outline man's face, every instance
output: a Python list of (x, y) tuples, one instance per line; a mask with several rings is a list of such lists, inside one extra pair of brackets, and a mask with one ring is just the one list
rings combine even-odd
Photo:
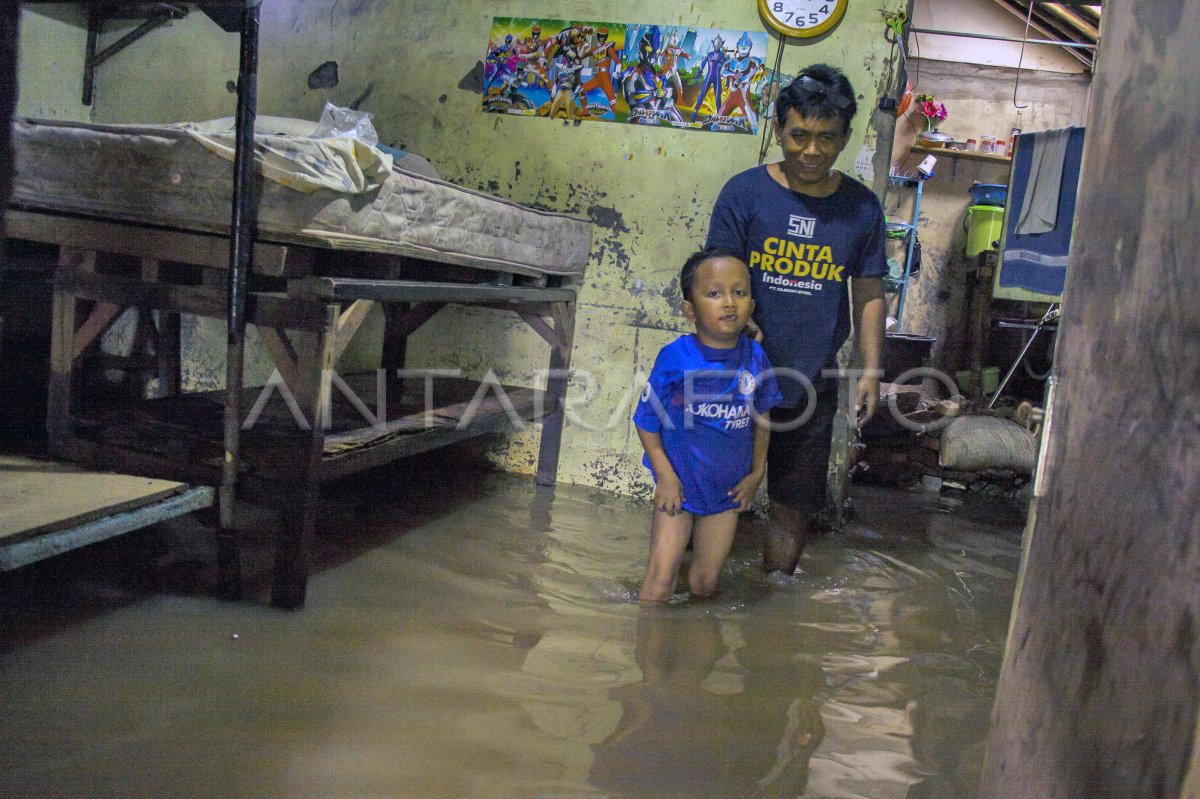
[(837, 158), (846, 145), (850, 131), (845, 129), (841, 116), (826, 118), (810, 118), (801, 116), (797, 110), (793, 108), (788, 110), (782, 127), (776, 129), (776, 138), (782, 149), (786, 172), (794, 182), (818, 184), (829, 175)]

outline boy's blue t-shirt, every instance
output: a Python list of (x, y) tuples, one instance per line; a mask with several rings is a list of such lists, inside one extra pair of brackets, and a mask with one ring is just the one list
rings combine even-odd
[(809, 379), (819, 378), (822, 369), (836, 365), (836, 354), (851, 330), (848, 287), (850, 278), (876, 278), (887, 274), (883, 210), (877, 197), (860, 183), (844, 175), (836, 192), (824, 198), (800, 194), (774, 181), (765, 165), (737, 174), (725, 184), (714, 206), (706, 246), (723, 246), (743, 255), (751, 274), (752, 293), (756, 303), (754, 318), (765, 333), (765, 349), (778, 372), (786, 408), (802, 404), (805, 388), (799, 378), (787, 372), (791, 369)]
[[(683, 509), (698, 515), (711, 515), (738, 507), (727, 493), (751, 471), (754, 423), (751, 407), (760, 414), (777, 405), (782, 397), (763, 347), (743, 335), (732, 349), (716, 349), (705, 346), (691, 333), (675, 340), (660, 351), (632, 418), (640, 429), (661, 435), (665, 452), (683, 485)], [(654, 472), (647, 455), (642, 462)]]

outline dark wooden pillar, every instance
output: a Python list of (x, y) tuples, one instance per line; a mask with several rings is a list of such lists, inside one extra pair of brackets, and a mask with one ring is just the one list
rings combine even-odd
[(11, 121), (16, 105), (18, 90), (17, 81), (18, 29), (20, 10), (18, 3), (0, 3), (0, 242), (4, 234), (3, 216), (11, 191), (12, 170)]
[(1191, 0), (1162, 0), (1153, 4), (1113, 3), (1103, 6), (1103, 25), (1056, 356), (1044, 473), (1026, 541), (1027, 555), (997, 697), (980, 794), (984, 799), (1144, 797), (1173, 798), (1195, 790), (1197, 764), (1193, 761), (1200, 694), (1200, 311), (1200, 225), (1197, 214), (1200, 182), (1196, 137), (1200, 127), (1200, 62), (1193, 49), (1200, 34), (1200, 5)]

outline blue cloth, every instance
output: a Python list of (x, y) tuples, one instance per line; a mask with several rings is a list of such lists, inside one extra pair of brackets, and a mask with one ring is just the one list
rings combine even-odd
[[(754, 425), (752, 410), (761, 414), (778, 404), (781, 395), (766, 354), (758, 343), (742, 336), (733, 349), (713, 349), (702, 344), (693, 334), (680, 337), (660, 350), (632, 419), (639, 429), (660, 434), (666, 455), (683, 486), (683, 509), (698, 515), (711, 515), (738, 507), (727, 493), (751, 471)], [(643, 463), (654, 472), (648, 457), (643, 455)]]
[(806, 393), (798, 378), (788, 378), (784, 370), (794, 370), (810, 379), (818, 378), (822, 369), (836, 365), (836, 354), (850, 332), (848, 278), (876, 278), (887, 274), (883, 209), (877, 197), (866, 187), (843, 174), (839, 188), (826, 198), (799, 194), (773, 180), (765, 165), (737, 174), (724, 185), (714, 206), (706, 245), (722, 246), (743, 254), (752, 276), (752, 293), (756, 303), (754, 319), (765, 332), (764, 348), (778, 371), (784, 407), (795, 407)]
[(999, 267), (998, 284), (1001, 288), (1017, 288), (1057, 298), (1061, 296), (1064, 287), (1082, 158), (1085, 128), (1072, 126), (1066, 146), (1057, 201), (1056, 222), (1053, 229), (1045, 232), (1026, 234), (1017, 232), (1032, 168), (1035, 146), (1039, 133), (1024, 133), (1019, 136), (1013, 164), (1004, 225), (1005, 232)]

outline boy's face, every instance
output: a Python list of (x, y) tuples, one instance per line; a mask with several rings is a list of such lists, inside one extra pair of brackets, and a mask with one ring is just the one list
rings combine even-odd
[(704, 345), (716, 348), (729, 348), (735, 345), (754, 309), (748, 269), (741, 260), (731, 257), (716, 257), (702, 262), (697, 269), (689, 298), (684, 300), (681, 307), (686, 317), (695, 324), (697, 336)]

